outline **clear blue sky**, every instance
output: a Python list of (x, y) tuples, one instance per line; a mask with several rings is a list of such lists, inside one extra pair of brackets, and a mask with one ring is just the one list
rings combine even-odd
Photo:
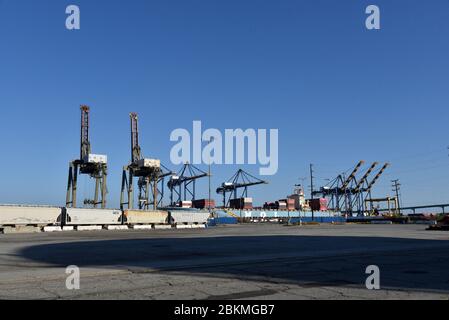
[[(449, 0), (415, 1), (342, 1), (175, 0), (169, 1), (137, 0), (126, 1), (116, 0), (0, 0), (0, 104), (1, 111), (0, 203), (64, 204), (68, 161), (78, 156), (79, 146), (79, 104), (89, 104), (92, 109), (92, 152), (109, 154), (109, 199), (111, 206), (118, 206), (121, 167), (129, 161), (129, 112), (134, 111), (140, 114), (141, 144), (146, 157), (158, 157), (169, 165), (170, 133), (175, 128), (191, 128), (193, 120), (202, 120), (205, 127), (224, 128), (278, 128), (280, 140), (279, 173), (269, 179), (271, 185), (256, 187), (251, 193), (257, 203), (286, 197), (300, 177), (308, 177), (308, 163), (314, 163), (318, 185), (355, 165), (358, 160), (391, 162), (392, 166), (375, 189), (376, 197), (391, 193), (390, 179), (401, 179), (404, 205), (449, 202), (449, 160), (446, 148), (449, 143)], [(365, 7), (376, 3), (381, 9), (382, 31), (368, 31), (365, 27)], [(65, 30), (65, 7), (75, 3), (81, 8), (81, 31)], [(238, 166), (214, 167), (213, 187), (233, 175)], [(199, 184), (199, 197), (206, 197), (207, 179)], [(258, 166), (247, 166), (249, 172), (258, 173)], [(87, 183), (81, 178), (81, 188)]]

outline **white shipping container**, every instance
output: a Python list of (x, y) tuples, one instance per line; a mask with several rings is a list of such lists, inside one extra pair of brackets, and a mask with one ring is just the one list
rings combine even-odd
[(211, 215), (207, 212), (189, 212), (177, 211), (173, 211), (169, 214), (171, 215), (172, 223), (176, 224), (177, 223), (186, 223), (190, 224), (197, 223), (203, 224), (207, 222), (210, 216)]
[(66, 210), (66, 225), (116, 225), (121, 224), (121, 210), (93, 209), (68, 208)]
[(43, 207), (21, 206), (0, 206), (0, 225), (43, 225), (58, 224), (60, 223), (62, 210), (61, 208), (51, 207)]
[(180, 206), (180, 207), (185, 208), (192, 208), (193, 204), (192, 205), (192, 201), (181, 201)]
[(88, 163), (103, 164), (107, 164), (107, 156), (105, 155), (94, 154), (90, 154), (84, 158), (83, 161)]
[(160, 160), (158, 159), (151, 159), (147, 158), (145, 159), (141, 159), (137, 161), (138, 166), (142, 168), (142, 167), (147, 168), (156, 168), (156, 169), (160, 168)]
[(131, 224), (164, 224), (168, 223), (168, 212), (162, 211), (149, 211), (129, 210), (125, 210), (124, 214), (126, 218), (126, 223)]

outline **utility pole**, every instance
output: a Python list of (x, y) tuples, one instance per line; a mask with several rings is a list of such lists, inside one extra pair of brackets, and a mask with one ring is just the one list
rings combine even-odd
[[(209, 215), (211, 212), (211, 169), (212, 159), (209, 159), (208, 164), (208, 205)], [(211, 137), (208, 142), (210, 144), (214, 141), (214, 137)]]
[(395, 192), (397, 201), (398, 208), (397, 209), (400, 216), (401, 214), (400, 204), (400, 200), (399, 193), (401, 184), (400, 184), (398, 179), (390, 181), (393, 183), (392, 187), (395, 188), (391, 191)]
[[(313, 164), (310, 164), (310, 173), (311, 189), (311, 197), (312, 203), (314, 198), (313, 192), (314, 188), (313, 187), (313, 177), (314, 179), (313, 172)], [(314, 212), (313, 205), (311, 206), (312, 216), (312, 221), (314, 221)]]
[(208, 180), (208, 205), (209, 213), (211, 213), (211, 161), (209, 161)]

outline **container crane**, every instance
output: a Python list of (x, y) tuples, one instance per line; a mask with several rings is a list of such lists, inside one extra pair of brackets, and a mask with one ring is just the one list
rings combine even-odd
[(330, 204), (334, 206), (334, 210), (339, 211), (343, 208), (341, 208), (342, 203), (345, 211), (351, 211), (352, 196), (353, 186), (357, 184), (356, 174), (357, 174), (365, 162), (363, 160), (358, 162), (348, 177), (344, 179), (343, 174), (339, 175), (326, 186), (321, 188), (319, 191), (313, 191), (313, 195), (316, 195), (326, 197), (330, 197), (329, 205)]
[(368, 181), (368, 179), (378, 165), (380, 163), (376, 162), (372, 163), (371, 165), (360, 179), (357, 178), (357, 174), (365, 162), (361, 160), (352, 171), (346, 180), (340, 175), (329, 183), (328, 186), (323, 187), (318, 191), (313, 192), (314, 195), (319, 195), (330, 198), (329, 203), (332, 209), (336, 211), (340, 211), (350, 215), (352, 215), (355, 208), (359, 215), (360, 215), (364, 212), (368, 197), (371, 198), (371, 190), (380, 177), (389, 165), (388, 162), (382, 167), (371, 181)]
[[(217, 188), (216, 192), (223, 195), (223, 208), (229, 207), (232, 197), (235, 199), (239, 198), (238, 195), (238, 190), (243, 188), (240, 198), (247, 197), (248, 191), (248, 187), (263, 184), (268, 184), (268, 182), (257, 178), (241, 169), (240, 169), (226, 182), (222, 183), (221, 187)], [(226, 196), (229, 192), (229, 197)]]
[(171, 192), (170, 197), (171, 205), (175, 205), (182, 201), (182, 196), (184, 196), (184, 201), (187, 201), (187, 197), (190, 196), (192, 201), (196, 200), (196, 180), (209, 176), (209, 174), (189, 163), (186, 163), (176, 175), (172, 175), (169, 180), (167, 185)]
[[(139, 193), (149, 197), (149, 189), (143, 190), (144, 187), (150, 187), (150, 182), (152, 188), (154, 209), (157, 209), (158, 197), (158, 190), (157, 185), (161, 175), (161, 164), (159, 159), (144, 158), (142, 157), (141, 148), (139, 144), (138, 117), (137, 113), (130, 113), (131, 133), (131, 163), (123, 167), (120, 204), (120, 208), (123, 210), (126, 204), (128, 209), (133, 209), (134, 205), (134, 177), (138, 177), (142, 181), (139, 185)], [(147, 197), (143, 199), (147, 202), (143, 202), (139, 198), (139, 209), (147, 208), (149, 201)]]
[(67, 189), (66, 200), (66, 207), (76, 208), (77, 204), (77, 185), (78, 175), (81, 174), (89, 175), (90, 177), (95, 179), (95, 192), (94, 199), (84, 199), (84, 205), (90, 205), (96, 208), (101, 204), (101, 208), (106, 208), (106, 200), (107, 188), (106, 184), (107, 178), (107, 156), (105, 155), (91, 154), (91, 146), (89, 138), (89, 123), (90, 107), (83, 105), (80, 107), (81, 113), (81, 132), (80, 155), (79, 159), (71, 161), (69, 165), (69, 169)]
[(374, 162), (368, 169), (352, 191), (353, 194), (355, 195), (352, 201), (351, 208), (351, 212), (354, 207), (358, 207), (357, 208), (359, 215), (360, 215), (363, 210), (364, 206), (364, 202), (362, 189), (363, 185), (367, 183), (367, 180), (370, 175), (378, 164), (378, 162)]
[(366, 162), (362, 160), (363, 161), (359, 161), (359, 162), (348, 177), (341, 187), (341, 190), (346, 190), (346, 189), (350, 184), (350, 183), (355, 181), (355, 179), (357, 172), (360, 170), (361, 166)]
[[(389, 163), (385, 163), (384, 165), (379, 171), (373, 179), (369, 182), (367, 187), (363, 189), (362, 190), (363, 193), (365, 193), (364, 203), (365, 203), (371, 199), (372, 199), (371, 191), (373, 187), (384, 172), (389, 166), (390, 165)], [(372, 202), (369, 203), (372, 205)], [(365, 211), (363, 208), (363, 212)]]
[(163, 202), (165, 190), (164, 191), (165, 182), (165, 178), (169, 176), (173, 176), (175, 173), (170, 170), (161, 163), (161, 168), (156, 185), (157, 185), (156, 196), (154, 193), (154, 188), (153, 181), (148, 177), (140, 177), (138, 181), (139, 193), (139, 209), (144, 210), (148, 210), (151, 205), (154, 205), (154, 200), (150, 201), (149, 199), (157, 199), (157, 207), (163, 206)]

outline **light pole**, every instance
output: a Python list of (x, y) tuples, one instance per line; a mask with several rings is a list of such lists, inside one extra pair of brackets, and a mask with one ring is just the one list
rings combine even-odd
[[(314, 196), (313, 189), (314, 189), (313, 182), (313, 177), (314, 179), (313, 172), (313, 164), (310, 164), (310, 175), (311, 191), (311, 198), (312, 204), (314, 200)], [(312, 205), (311, 207), (312, 211), (312, 223), (314, 220), (314, 213), (313, 204)]]
[(401, 215), (400, 197), (400, 195), (399, 193), (401, 184), (400, 184), (398, 179), (390, 181), (392, 182), (393, 192), (395, 192), (396, 196), (397, 206), (397, 214)]
[[(208, 208), (210, 214), (211, 212), (211, 166), (212, 160), (209, 156), (208, 167)], [(210, 137), (210, 138), (208, 141), (208, 145), (209, 145), (214, 141), (214, 137)], [(210, 156), (210, 153), (209, 155)]]

